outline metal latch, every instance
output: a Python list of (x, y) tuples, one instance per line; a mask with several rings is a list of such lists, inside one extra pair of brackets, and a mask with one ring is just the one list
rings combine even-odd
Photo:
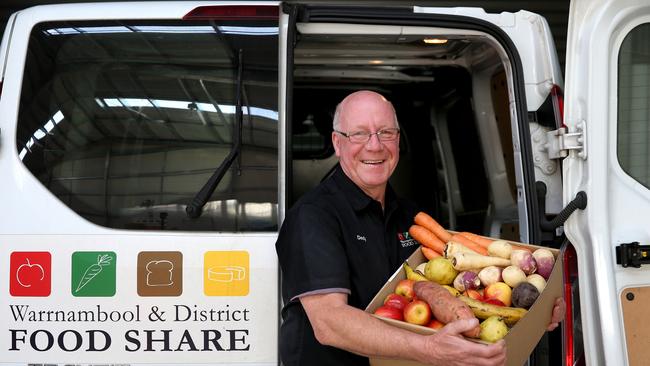
[(624, 268), (631, 267), (639, 268), (643, 264), (650, 264), (650, 246), (646, 245), (641, 245), (637, 242), (633, 242), (631, 243), (627, 243), (621, 244), (616, 247), (616, 263), (621, 264)]
[(584, 129), (585, 125), (584, 121), (580, 121), (576, 126), (576, 132), (568, 132), (566, 127), (559, 128), (559, 129), (547, 132), (547, 142), (546, 146), (550, 159), (559, 159), (568, 156), (570, 150), (574, 150), (578, 151), (578, 156), (583, 159), (586, 159), (586, 146), (587, 148), (586, 135)]

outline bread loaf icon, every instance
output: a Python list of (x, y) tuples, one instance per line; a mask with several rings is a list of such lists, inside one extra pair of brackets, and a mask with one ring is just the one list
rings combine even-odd
[(146, 282), (147, 286), (169, 286), (173, 285), (173, 269), (174, 267), (172, 262), (167, 260), (157, 260), (148, 262), (146, 266), (147, 273)]
[(245, 279), (246, 275), (246, 271), (244, 267), (238, 266), (216, 266), (208, 268), (208, 279), (212, 281), (221, 282), (231, 282), (237, 280), (241, 280)]

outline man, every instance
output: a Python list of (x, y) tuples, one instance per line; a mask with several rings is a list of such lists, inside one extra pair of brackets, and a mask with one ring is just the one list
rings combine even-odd
[(416, 212), (415, 207), (397, 198), (387, 182), (399, 160), (399, 129), (393, 105), (379, 94), (367, 90), (349, 94), (338, 106), (334, 117), (332, 139), (340, 167), (318, 187), (302, 197), (288, 213), (280, 232), (276, 247), (283, 275), (283, 323), (280, 331), (281, 355), (284, 365), (368, 365), (367, 356), (408, 359), (435, 365), (503, 365), (506, 358), (505, 342), (499, 341), (491, 346), (467, 341), (459, 334), (475, 327), (478, 320), (461, 320), (448, 324), (434, 335), (424, 336), (391, 326), (362, 311), (396, 268), (415, 250), (414, 246), (401, 247), (397, 234), (408, 231)]

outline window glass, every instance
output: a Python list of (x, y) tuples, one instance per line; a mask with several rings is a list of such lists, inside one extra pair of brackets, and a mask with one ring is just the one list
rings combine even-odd
[(646, 187), (650, 187), (650, 49), (650, 24), (643, 24), (633, 29), (623, 41), (619, 55), (618, 68), (618, 119), (617, 152), (620, 165), (627, 173)]
[[(17, 149), (24, 164), (56, 197), (84, 218), (103, 226), (124, 229), (232, 231), (273, 231), (277, 229), (278, 163), (277, 21), (268, 21), (144, 21), (41, 23), (31, 33), (23, 84), (17, 134)], [(197, 220), (188, 218), (184, 209), (233, 149), (233, 136), (238, 133), (235, 113), (238, 98), (242, 105), (241, 152), (227, 171)], [(242, 57), (241, 90), (238, 94), (239, 53)]]

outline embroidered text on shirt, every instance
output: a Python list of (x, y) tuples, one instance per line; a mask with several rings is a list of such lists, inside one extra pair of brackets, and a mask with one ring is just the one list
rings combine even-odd
[(357, 235), (357, 240), (366, 242), (367, 241), (365, 236)]

